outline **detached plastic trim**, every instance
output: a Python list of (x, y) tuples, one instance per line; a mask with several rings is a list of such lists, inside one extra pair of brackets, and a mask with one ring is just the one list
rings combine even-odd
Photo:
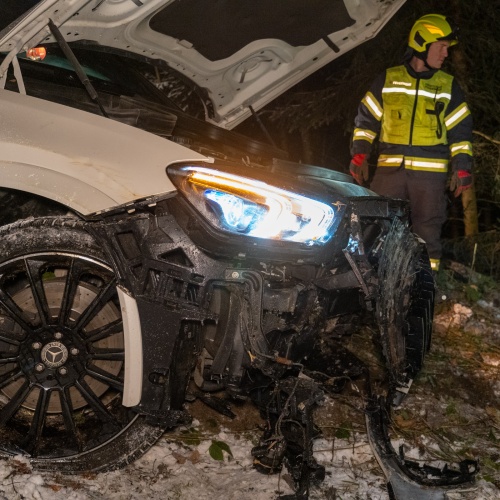
[(142, 333), (140, 319), (136, 300), (122, 287), (118, 286), (117, 288), (123, 321), (125, 350), (125, 367), (124, 386), (122, 404), (126, 407), (131, 407), (136, 406), (140, 403), (142, 395), (143, 369), (143, 360)]

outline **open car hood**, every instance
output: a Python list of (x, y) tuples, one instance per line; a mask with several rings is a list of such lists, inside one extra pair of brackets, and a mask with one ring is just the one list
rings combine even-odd
[(310, 74), (354, 47), (375, 36), (406, 0), (118, 0), (2, 0), (0, 23), (0, 52), (21, 51), (40, 44), (55, 42), (45, 23), (49, 18), (59, 27), (67, 42), (97, 44), (108, 50), (127, 52), (142, 58), (164, 63), (197, 86), (206, 96), (206, 118), (220, 126), (230, 129)]

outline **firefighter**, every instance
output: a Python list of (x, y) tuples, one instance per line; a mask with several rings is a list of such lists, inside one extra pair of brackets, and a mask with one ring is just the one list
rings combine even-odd
[(377, 78), (359, 105), (352, 142), (350, 172), (360, 186), (368, 177), (368, 159), (375, 141), (378, 136), (378, 156), (377, 165), (370, 188), (379, 195), (409, 200), (413, 231), (425, 240), (431, 261), (432, 269), (437, 272), (442, 252), (441, 230), (446, 218), (446, 187), (449, 167), (452, 173), (450, 187), (456, 197), (472, 186), (472, 118), (461, 89), (453, 76), (441, 70), (450, 48), (458, 42), (456, 30), (445, 16), (430, 13), (417, 20), (411, 29), (404, 64), (387, 70)]

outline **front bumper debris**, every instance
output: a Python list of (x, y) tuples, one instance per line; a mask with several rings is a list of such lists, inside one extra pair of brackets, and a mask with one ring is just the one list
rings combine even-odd
[(405, 459), (402, 448), (398, 452), (393, 448), (388, 433), (390, 409), (384, 402), (384, 398), (371, 398), (366, 410), (366, 424), (369, 442), (373, 452), (388, 481), (387, 486), (391, 500), (445, 500), (452, 489), (472, 483), (479, 469), (478, 462), (474, 460), (464, 460), (458, 464), (458, 470), (451, 468), (446, 465), (442, 468), (426, 465), (421, 465), (413, 461)]

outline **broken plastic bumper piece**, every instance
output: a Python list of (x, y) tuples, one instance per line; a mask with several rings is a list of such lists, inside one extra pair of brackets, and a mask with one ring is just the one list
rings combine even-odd
[(479, 470), (478, 462), (474, 460), (464, 460), (458, 464), (458, 469), (451, 468), (447, 465), (442, 468), (426, 465), (421, 465), (413, 461), (405, 459), (401, 448), (399, 453), (393, 448), (388, 434), (389, 412), (382, 397), (371, 401), (367, 409), (366, 416), (366, 422), (369, 440), (371, 448), (388, 481), (387, 487), (391, 499), (402, 500), (445, 500), (450, 490), (458, 489), (473, 482), (476, 474)]

